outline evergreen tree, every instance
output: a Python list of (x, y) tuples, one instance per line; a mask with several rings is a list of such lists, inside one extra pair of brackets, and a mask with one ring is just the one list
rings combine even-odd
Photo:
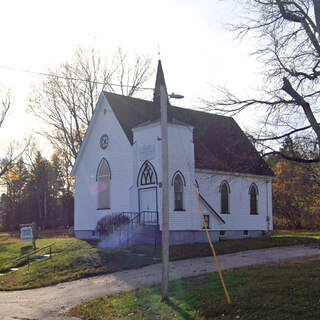
[(30, 179), (29, 173), (24, 163), (23, 158), (20, 158), (17, 163), (17, 164), (2, 177), (5, 183), (7, 189), (5, 207), (4, 206), (5, 216), (5, 225), (8, 229), (13, 230), (18, 228), (20, 224), (26, 222), (27, 218), (24, 213), (25, 205), (24, 198), (26, 190), (26, 187)]
[(54, 228), (61, 226), (73, 225), (73, 215), (74, 201), (72, 193), (68, 190), (70, 186), (65, 179), (63, 158), (60, 157), (58, 153), (54, 153), (49, 161), (42, 156), (41, 152), (37, 151), (28, 168), (22, 158), (2, 177), (6, 187), (6, 192), (1, 198), (1, 212), (5, 213), (4, 226), (5, 230), (17, 230), (21, 224), (34, 222), (43, 229)]

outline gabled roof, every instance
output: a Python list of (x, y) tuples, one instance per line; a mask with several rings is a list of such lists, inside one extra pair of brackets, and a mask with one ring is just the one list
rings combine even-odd
[[(209, 169), (218, 171), (244, 173), (249, 174), (271, 176), (275, 175), (265, 162), (242, 131), (233, 118), (190, 109), (185, 109), (168, 104), (168, 119), (175, 119), (184, 123), (189, 124), (194, 127), (193, 133), (194, 137), (195, 161), (195, 167), (199, 169)], [(103, 92), (131, 144), (133, 143), (133, 134), (132, 129), (143, 122), (156, 120), (160, 118), (160, 108), (159, 103), (111, 93)]]
[(100, 95), (89, 124), (85, 135), (80, 147), (80, 149), (77, 155), (75, 162), (71, 171), (71, 176), (75, 176), (77, 169), (87, 144), (90, 136), (92, 132), (96, 121), (97, 121), (98, 117), (99, 109), (101, 109), (103, 105), (103, 100), (105, 100), (105, 96), (101, 93)]

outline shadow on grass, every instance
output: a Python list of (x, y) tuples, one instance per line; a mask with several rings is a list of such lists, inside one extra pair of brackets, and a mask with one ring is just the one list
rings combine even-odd
[(167, 299), (167, 300), (162, 303), (164, 303), (170, 308), (171, 308), (177, 313), (184, 319), (190, 319), (190, 314), (187, 312), (176, 303), (170, 298)]

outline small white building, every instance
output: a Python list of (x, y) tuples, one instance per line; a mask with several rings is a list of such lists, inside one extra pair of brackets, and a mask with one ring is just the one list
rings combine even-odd
[[(161, 203), (162, 195), (160, 101), (159, 93), (160, 85), (165, 83), (161, 63), (159, 60), (153, 102), (106, 92), (102, 92), (72, 171), (75, 181), (75, 217), (74, 226), (76, 237), (83, 239), (102, 238), (101, 247), (115, 247), (159, 242), (161, 238)], [(199, 190), (201, 203), (213, 240), (217, 241), (221, 238), (241, 238), (261, 235), (273, 230), (272, 213), (272, 183), (273, 173), (232, 118), (194, 110), (175, 107), (168, 104), (169, 212), (170, 244), (177, 244), (207, 241), (195, 191), (195, 185)], [(113, 224), (116, 218), (119, 222), (114, 225), (113, 232), (109, 230), (106, 237), (97, 228), (97, 224), (104, 216), (109, 216), (106, 221)], [(128, 218), (119, 220), (123, 216)]]

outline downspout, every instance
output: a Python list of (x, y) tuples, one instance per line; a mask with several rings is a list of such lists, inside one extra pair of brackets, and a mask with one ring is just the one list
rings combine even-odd
[(268, 182), (270, 181), (266, 180), (266, 198), (267, 202), (266, 200), (267, 212), (266, 220), (267, 224), (267, 231), (269, 235), (270, 229), (270, 223), (269, 208), (269, 202), (268, 187)]

